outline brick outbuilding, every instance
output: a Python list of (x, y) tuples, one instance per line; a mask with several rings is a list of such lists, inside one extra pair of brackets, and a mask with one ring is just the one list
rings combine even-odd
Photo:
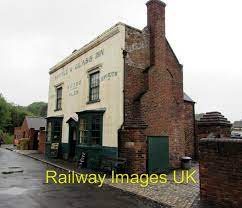
[[(46, 126), (46, 122), (45, 118), (39, 117), (30, 116), (26, 116), (23, 122), (21, 127), (15, 127), (14, 136), (14, 144), (18, 144), (19, 139), (24, 138), (29, 138), (30, 142), (29, 145), (29, 149), (34, 150), (38, 150), (39, 148), (39, 133), (41, 130), (42, 134)], [(44, 146), (43, 141), (45, 142), (45, 137), (42, 136), (42, 140), (43, 140), (41, 144)], [(41, 152), (44, 152), (42, 151), (43, 147), (41, 147)]]

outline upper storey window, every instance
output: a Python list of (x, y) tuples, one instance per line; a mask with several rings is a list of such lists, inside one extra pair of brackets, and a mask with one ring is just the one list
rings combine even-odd
[(57, 94), (56, 99), (56, 110), (61, 110), (62, 108), (62, 87), (58, 87), (56, 90), (56, 96)]
[(100, 82), (100, 73), (99, 71), (91, 74), (90, 75), (90, 80), (89, 84), (90, 82), (89, 91), (89, 100), (90, 102), (94, 102), (99, 101), (99, 90), (100, 86), (99, 88)]

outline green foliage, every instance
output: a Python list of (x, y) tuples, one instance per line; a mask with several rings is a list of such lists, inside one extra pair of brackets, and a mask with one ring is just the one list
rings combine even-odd
[(3, 139), (4, 144), (13, 144), (13, 135), (12, 135), (8, 133), (4, 133), (3, 130), (0, 129), (0, 138)]
[(5, 129), (10, 125), (11, 119), (10, 107), (2, 95), (0, 93), (0, 129), (4, 130)]
[(1, 93), (0, 95), (0, 134), (6, 132), (12, 135), (13, 135), (15, 126), (16, 127), (21, 126), (25, 116), (40, 116), (45, 117), (47, 113), (47, 103), (41, 102), (37, 102), (33, 103), (26, 107), (20, 106), (18, 106), (12, 103), (8, 103), (2, 95)]
[(13, 144), (13, 135), (6, 133), (5, 134), (4, 132), (3, 137), (4, 144)]
[(41, 102), (35, 102), (26, 107), (27, 110), (37, 116), (44, 117), (46, 117), (47, 111), (47, 103)]

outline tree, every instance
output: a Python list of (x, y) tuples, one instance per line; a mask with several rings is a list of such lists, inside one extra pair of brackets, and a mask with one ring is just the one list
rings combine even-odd
[(47, 103), (41, 102), (35, 102), (26, 107), (22, 106), (19, 106), (12, 103), (8, 103), (5, 99), (1, 93), (0, 96), (0, 132), (3, 132), (13, 134), (14, 132), (14, 128), (22, 125), (23, 119), (24, 121), (25, 116), (40, 116), (45, 117), (47, 113)]
[(47, 103), (43, 102), (35, 102), (33, 103), (28, 106), (27, 105), (27, 110), (37, 116), (46, 117), (47, 113)]
[(0, 128), (2, 131), (6, 130), (6, 128), (10, 125), (11, 119), (11, 114), (9, 110), (9, 106), (8, 104), (2, 95), (1, 93), (0, 96)]

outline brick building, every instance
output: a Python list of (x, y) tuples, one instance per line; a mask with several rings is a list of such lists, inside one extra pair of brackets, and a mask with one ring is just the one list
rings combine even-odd
[(198, 159), (197, 157), (199, 154), (199, 149), (198, 145), (200, 140), (203, 138), (229, 138), (231, 135), (231, 129), (232, 125), (230, 121), (226, 118), (219, 112), (208, 112), (206, 113), (201, 115), (201, 119), (200, 117), (198, 121), (197, 119), (195, 126), (196, 136), (196, 152), (195, 150), (196, 155), (196, 159)]
[(199, 140), (203, 138), (227, 138), (231, 136), (231, 129), (232, 125), (230, 121), (226, 118), (219, 112), (208, 112), (202, 116), (197, 122), (197, 129), (196, 131), (197, 137)]
[(126, 157), (130, 172), (140, 173), (145, 172), (162, 171), (180, 166), (180, 158), (186, 154), (193, 155), (194, 135), (194, 103), (183, 91), (183, 69), (165, 36), (165, 4), (158, 0), (151, 0), (147, 2), (148, 14), (147, 26), (142, 30), (137, 29), (122, 23), (117, 24), (80, 49), (75, 51), (65, 59), (50, 69), (49, 101), (48, 108), (46, 154), (51, 156), (51, 143), (60, 143), (59, 156), (66, 158), (79, 158), (82, 152), (87, 152), (87, 166), (97, 166), (100, 159), (103, 155)]
[[(29, 116), (26, 116), (23, 122), (21, 127), (15, 127), (14, 134), (14, 144), (18, 144), (19, 139), (24, 138), (29, 138), (30, 140), (29, 149), (35, 150), (39, 149), (39, 133), (41, 129), (44, 130), (46, 126), (46, 122), (45, 118)], [(43, 146), (45, 145), (41, 145)], [(40, 147), (42, 148), (44, 147)]]

